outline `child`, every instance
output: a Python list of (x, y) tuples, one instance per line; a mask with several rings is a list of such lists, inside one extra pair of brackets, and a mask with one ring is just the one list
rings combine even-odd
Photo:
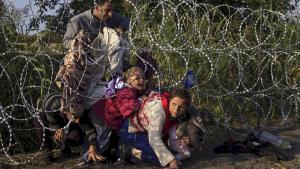
[(92, 106), (90, 114), (90, 118), (97, 131), (97, 142), (91, 145), (89, 150), (84, 157), (85, 161), (95, 161), (93, 157), (98, 153), (103, 154), (107, 156), (105, 153), (111, 148), (116, 148), (118, 143), (111, 144), (109, 141), (113, 134), (114, 134), (121, 128), (124, 119), (129, 117), (133, 113), (140, 109), (141, 103), (140, 96), (145, 87), (145, 76), (142, 69), (137, 67), (132, 67), (126, 71), (123, 77), (124, 82), (124, 87), (116, 91), (115, 95), (109, 98), (99, 100), (99, 101)]

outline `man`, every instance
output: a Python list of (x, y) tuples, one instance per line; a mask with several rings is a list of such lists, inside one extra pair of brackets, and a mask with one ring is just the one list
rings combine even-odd
[[(105, 86), (106, 82), (103, 80), (106, 68), (107, 70), (108, 67), (113, 74), (122, 74), (123, 68), (123, 58), (126, 47), (124, 47), (126, 43), (119, 34), (129, 29), (129, 19), (118, 14), (112, 11), (112, 5), (110, 1), (106, 0), (96, 0), (94, 8), (84, 12), (74, 17), (69, 21), (66, 32), (63, 39), (64, 45), (69, 51), (64, 59), (64, 64), (61, 68), (57, 76), (56, 80), (62, 82), (63, 93), (63, 97), (61, 100), (61, 110), (65, 117), (69, 120), (73, 119), (75, 123), (80, 123), (80, 127), (85, 126), (89, 126), (85, 129), (82, 129), (86, 136), (88, 136), (88, 142), (89, 146), (88, 151), (88, 160), (91, 161), (103, 160), (102, 156), (98, 155), (96, 151), (94, 132), (95, 129), (90, 128), (90, 124), (89, 117), (86, 121), (84, 117), (88, 117), (88, 111), (90, 107), (105, 95)], [(55, 136), (59, 142), (64, 137), (64, 133), (60, 130), (56, 129)]]
[[(62, 106), (69, 105), (65, 109), (70, 109), (73, 114), (81, 116), (84, 109), (88, 109), (101, 98), (103, 98), (105, 90), (104, 86), (107, 82), (103, 81), (107, 67), (113, 75), (121, 75), (125, 66), (123, 63), (125, 59), (127, 50), (127, 41), (122, 38), (121, 33), (129, 29), (129, 19), (118, 14), (112, 11), (112, 3), (108, 0), (95, 0), (95, 5), (93, 9), (84, 12), (70, 19), (63, 40), (64, 45), (69, 51), (64, 59), (64, 64), (60, 69), (56, 78), (56, 83), (62, 88), (66, 89), (63, 93), (64, 98), (69, 98), (70, 101), (65, 100)], [(88, 99), (83, 100), (81, 96), (88, 98)]]
[(71, 18), (67, 26), (67, 29), (63, 39), (63, 43), (65, 48), (70, 49), (73, 39), (76, 37), (80, 30), (82, 30), (86, 35), (90, 41), (91, 42), (93, 42), (96, 37), (98, 36), (99, 32), (103, 32), (103, 27), (108, 27), (116, 30), (116, 32), (121, 33), (128, 30), (129, 28), (129, 18), (122, 16), (116, 12), (112, 11), (112, 2), (109, 0), (95, 0), (95, 5), (93, 9), (84, 12)]
[[(52, 162), (54, 161), (53, 154), (52, 150), (55, 148), (54, 143), (58, 145), (61, 151), (61, 156), (65, 158), (70, 157), (71, 153), (71, 147), (75, 146), (79, 146), (82, 142), (82, 133), (79, 125), (75, 123), (70, 124), (67, 131), (61, 128), (67, 125), (68, 121), (67, 117), (59, 111), (60, 105), (60, 97), (57, 93), (53, 93), (48, 95), (43, 99), (38, 99), (38, 107), (40, 111), (39, 114), (41, 121), (35, 120), (34, 124), (37, 130), (38, 137), (41, 141), (44, 137), (44, 149), (46, 153), (47, 160)], [(43, 122), (45, 127), (48, 127), (56, 131), (53, 133), (48, 129), (44, 131), (42, 129), (41, 122)], [(93, 137), (96, 139), (96, 135), (87, 135), (88, 139), (92, 141)]]

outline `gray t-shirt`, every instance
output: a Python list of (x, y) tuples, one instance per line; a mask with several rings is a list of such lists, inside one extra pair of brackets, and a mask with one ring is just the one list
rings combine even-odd
[(99, 32), (103, 32), (103, 27), (107, 27), (111, 28), (122, 27), (126, 32), (129, 28), (129, 24), (130, 22), (129, 18), (122, 16), (116, 12), (112, 12), (112, 17), (105, 21), (102, 21), (94, 17), (92, 13), (93, 9), (84, 12), (71, 18), (67, 25), (67, 29), (63, 38), (63, 43), (65, 48), (70, 49), (70, 45), (75, 36), (79, 33), (80, 30), (82, 30), (86, 33), (88, 37), (91, 42), (98, 36)]

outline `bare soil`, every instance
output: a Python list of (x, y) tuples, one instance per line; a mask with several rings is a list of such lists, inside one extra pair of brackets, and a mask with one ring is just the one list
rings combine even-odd
[[(290, 141), (292, 148), (288, 154), (292, 154), (292, 159), (288, 161), (275, 161), (266, 156), (262, 157), (259, 157), (253, 154), (248, 153), (235, 155), (236, 154), (216, 154), (212, 151), (214, 146), (221, 144), (224, 140), (225, 136), (216, 138), (211, 138), (207, 140), (205, 146), (202, 151), (195, 153), (192, 158), (184, 162), (181, 166), (182, 169), (300, 169), (300, 127), (294, 128), (284, 129), (271, 132), (286, 139)], [(125, 165), (124, 163), (112, 164), (103, 164), (88, 166), (78, 166), (79, 162), (80, 155), (78, 155), (68, 160), (59, 160), (53, 163), (47, 162), (41, 157), (35, 159), (31, 162), (25, 165), (19, 166), (12, 166), (0, 164), (0, 168), (6, 169), (10, 169), (14, 168), (19, 169), (23, 168), (28, 169), (71, 169), (83, 168), (100, 169), (158, 169), (159, 167), (151, 166), (153, 165), (143, 163), (139, 164), (131, 165)]]

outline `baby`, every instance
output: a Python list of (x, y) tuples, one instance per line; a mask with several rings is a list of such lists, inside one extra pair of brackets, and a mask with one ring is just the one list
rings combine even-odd
[(179, 161), (182, 161), (187, 159), (191, 157), (191, 153), (189, 147), (188, 148), (189, 142), (189, 137), (185, 135), (178, 135), (178, 132), (175, 131), (178, 131), (180, 129), (178, 125), (174, 125), (170, 130), (168, 144), (169, 144), (169, 148), (176, 154), (175, 158)]
[(170, 129), (169, 137), (168, 142), (169, 147), (175, 154), (176, 152), (176, 156), (175, 158), (180, 161), (186, 160), (187, 159), (191, 157), (191, 152), (195, 151), (196, 150), (201, 150), (203, 145), (203, 137), (204, 133), (206, 130), (204, 126), (205, 125), (212, 125), (209, 123), (213, 123), (213, 118), (211, 114), (206, 110), (196, 111), (196, 109), (194, 110), (189, 110), (192, 112), (189, 112), (190, 116), (189, 118), (182, 121), (177, 124)]

